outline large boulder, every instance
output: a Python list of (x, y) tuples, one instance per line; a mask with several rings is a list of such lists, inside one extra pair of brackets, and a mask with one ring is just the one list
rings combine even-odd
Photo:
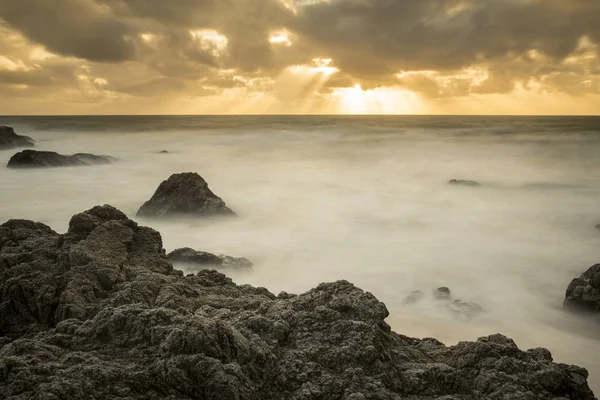
[(80, 166), (85, 166), (103, 164), (110, 164), (116, 159), (108, 156), (101, 156), (84, 153), (80, 153), (72, 155), (62, 155), (57, 152), (29, 150), (25, 150), (12, 156), (9, 161), (7, 167), (12, 168), (44, 168), (57, 167)]
[(574, 279), (567, 288), (564, 304), (565, 308), (573, 310), (596, 312), (596, 313), (600, 312), (600, 264), (597, 264), (591, 267), (578, 278)]
[(196, 173), (180, 173), (172, 175), (169, 179), (162, 182), (150, 200), (143, 204), (139, 210), (136, 216), (154, 218), (179, 217), (193, 216), (193, 217), (226, 216), (231, 216), (236, 214), (227, 207), (225, 202), (210, 190), (207, 183), (201, 176)]
[(12, 149), (19, 147), (35, 147), (34, 140), (26, 136), (19, 135), (15, 133), (13, 127), (4, 126), (0, 126), (0, 150)]
[(173, 251), (166, 256), (173, 264), (183, 264), (204, 269), (213, 267), (217, 268), (249, 268), (253, 265), (247, 258), (240, 258), (223, 255), (217, 255), (207, 252), (197, 251), (191, 248), (181, 248)]
[(523, 352), (511, 340), (499, 334), (447, 347), (435, 339), (413, 339), (393, 332), (385, 321), (389, 311), (372, 295), (345, 281), (322, 284), (302, 295), (272, 294), (267, 289), (235, 284), (217, 271), (205, 270), (186, 276), (172, 268), (165, 255), (160, 235), (149, 228), (141, 227), (111, 206), (97, 207), (72, 217), (67, 234), (58, 234), (44, 224), (14, 219), (0, 226), (0, 398), (89, 399), (91, 394), (96, 399), (226, 399), (249, 400), (311, 399), (448, 399), (554, 399), (593, 400), (594, 396), (587, 384), (587, 370), (575, 366), (553, 363), (550, 351), (540, 348)]

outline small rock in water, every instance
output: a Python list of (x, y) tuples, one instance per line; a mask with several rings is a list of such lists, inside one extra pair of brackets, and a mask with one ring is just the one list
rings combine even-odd
[(448, 304), (448, 309), (458, 315), (469, 319), (476, 316), (482, 312), (483, 308), (477, 303), (460, 300), (454, 300), (452, 303)]
[(600, 224), (596, 224), (598, 225), (595, 225), (595, 228), (598, 230), (600, 230)]
[(451, 292), (449, 288), (445, 287), (440, 287), (434, 291), (434, 297), (438, 300), (447, 300), (451, 299)]
[(172, 175), (169, 179), (162, 182), (150, 200), (143, 204), (139, 210), (136, 216), (154, 218), (183, 217), (187, 216), (196, 217), (225, 216), (235, 216), (235, 213), (227, 207), (225, 202), (210, 190), (207, 183), (201, 176), (196, 173), (182, 173)]
[(35, 147), (34, 140), (26, 136), (15, 134), (13, 127), (4, 126), (0, 126), (0, 150), (12, 149), (19, 147)]
[(160, 154), (167, 154), (170, 152), (166, 150), (163, 150), (158, 153)]
[(10, 168), (46, 168), (57, 167), (80, 166), (85, 166), (105, 164), (109, 164), (118, 159), (108, 156), (100, 156), (92, 154), (82, 153), (71, 155), (62, 155), (56, 152), (29, 150), (24, 150), (12, 156), (9, 161), (7, 167)]
[(207, 252), (197, 251), (190, 248), (182, 248), (173, 251), (166, 256), (171, 262), (176, 263), (186, 264), (203, 267), (203, 268), (210, 267), (248, 268), (252, 267), (253, 265), (247, 258), (239, 258), (223, 255), (218, 256)]
[(420, 300), (424, 297), (424, 293), (422, 291), (418, 290), (417, 290), (415, 291), (414, 291), (408, 296), (404, 299), (404, 303), (407, 304), (415, 303), (416, 302)]
[(597, 264), (591, 267), (578, 278), (574, 279), (567, 288), (565, 299), (563, 304), (565, 308), (577, 311), (581, 311), (600, 312), (600, 264)]
[(480, 183), (479, 183), (475, 181), (465, 180), (460, 180), (454, 179), (449, 181), (449, 184), (453, 185), (466, 186), (481, 186)]

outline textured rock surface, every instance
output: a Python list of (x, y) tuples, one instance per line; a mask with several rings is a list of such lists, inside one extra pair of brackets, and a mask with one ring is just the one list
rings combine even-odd
[(34, 147), (34, 140), (26, 136), (19, 135), (15, 133), (13, 128), (5, 126), (0, 126), (0, 150), (11, 149), (19, 147)]
[(573, 280), (567, 288), (564, 304), (565, 307), (574, 310), (597, 312), (600, 312), (600, 264), (596, 264), (590, 268), (579, 277)]
[(203, 268), (212, 267), (235, 268), (249, 268), (253, 265), (247, 258), (239, 258), (223, 255), (217, 255), (210, 253), (199, 251), (189, 248), (180, 248), (182, 249), (177, 249), (168, 254), (167, 257), (172, 263), (186, 264)]
[(117, 159), (107, 156), (100, 156), (84, 153), (80, 153), (72, 155), (62, 155), (58, 153), (46, 151), (24, 150), (11, 157), (8, 163), (7, 167), (12, 168), (40, 168), (57, 167), (80, 166), (86, 166), (98, 164), (108, 164)]
[(168, 180), (162, 182), (150, 200), (145, 203), (139, 210), (137, 215), (143, 217), (161, 218), (166, 217), (200, 216), (204, 217), (222, 215), (235, 215), (235, 213), (227, 207), (224, 201), (210, 190), (206, 181), (199, 175), (195, 173), (181, 173), (172, 175)]
[(182, 276), (167, 261), (158, 232), (139, 226), (116, 209), (104, 205), (72, 217), (67, 234), (59, 235), (43, 224), (14, 219), (0, 226), (0, 399), (231, 399), (246, 400), (316, 399), (438, 399), (443, 400), (508, 399), (595, 399), (587, 384), (587, 370), (553, 362), (547, 349), (519, 350), (512, 340), (498, 334), (448, 348), (434, 339), (413, 339), (394, 333), (384, 321), (388, 314), (386, 307), (373, 296), (344, 281), (322, 284), (303, 295), (272, 294), (266, 289), (236, 284), (216, 271), (204, 270), (195, 275)]
[(475, 181), (465, 180), (460, 180), (454, 179), (449, 181), (449, 184), (453, 185), (466, 186), (480, 186), (480, 183), (479, 183)]

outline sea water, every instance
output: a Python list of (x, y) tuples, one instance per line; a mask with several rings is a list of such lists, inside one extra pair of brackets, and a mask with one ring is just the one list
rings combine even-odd
[[(568, 283), (600, 259), (600, 232), (593, 227), (600, 222), (600, 117), (343, 117), (311, 116), (193, 117), (125, 116), (121, 117), (0, 117), (0, 122), (36, 139), (37, 149), (69, 154), (85, 152), (115, 156), (121, 160), (108, 166), (30, 170), (0, 169), (0, 221), (19, 217), (42, 222), (63, 233), (72, 215), (100, 204), (112, 204), (137, 221), (161, 231), (166, 251), (185, 246), (213, 253), (247, 257), (256, 264), (250, 271), (226, 271), (235, 282), (267, 287), (271, 291), (304, 292), (322, 282), (345, 279), (376, 295), (391, 311), (387, 321), (398, 333), (418, 337), (434, 337), (449, 345), (498, 332), (513, 338), (521, 348), (548, 347), (557, 362), (573, 363), (588, 368), (592, 387), (600, 392), (600, 331), (591, 320), (565, 312), (561, 306)], [(178, 172), (198, 172), (238, 215), (235, 219), (188, 220), (173, 222), (135, 219), (136, 210), (151, 197), (161, 181)], [(458, 318), (429, 295), (438, 286), (450, 287), (453, 297), (478, 303), (485, 312), (469, 320)], [(449, 179), (478, 180), (480, 187), (448, 186)], [(403, 300), (414, 290), (424, 291), (425, 299), (407, 306)], [(15, 151), (0, 151), (0, 164), (4, 165)]]

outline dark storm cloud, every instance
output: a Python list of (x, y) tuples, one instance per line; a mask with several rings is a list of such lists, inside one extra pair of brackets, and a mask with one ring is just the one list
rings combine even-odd
[(117, 62), (132, 58), (134, 53), (133, 44), (126, 38), (132, 31), (127, 25), (112, 16), (109, 11), (90, 0), (0, 0), (0, 18), (33, 41), (43, 45), (55, 53), (87, 59), (91, 61), (108, 62)]

